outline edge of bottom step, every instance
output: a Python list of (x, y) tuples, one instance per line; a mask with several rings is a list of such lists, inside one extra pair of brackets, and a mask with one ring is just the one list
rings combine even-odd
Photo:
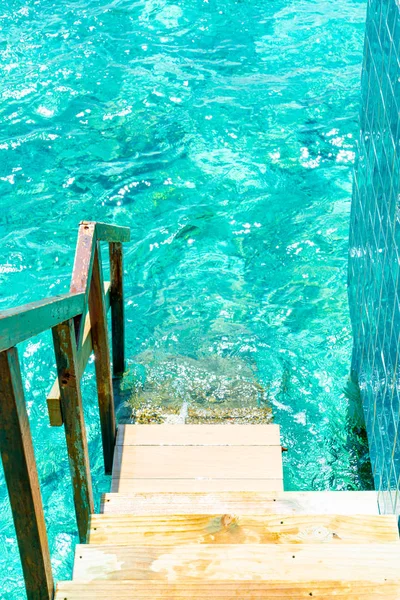
[(185, 600), (189, 598), (197, 600), (203, 600), (210, 595), (217, 600), (254, 600), (305, 600), (316, 599), (321, 600), (329, 598), (347, 600), (374, 600), (381, 598), (387, 600), (398, 600), (400, 596), (400, 581), (393, 581), (373, 583), (364, 581), (300, 582), (287, 583), (279, 582), (199, 582), (179, 584), (163, 582), (130, 580), (122, 581), (101, 581), (80, 582), (62, 581), (57, 584), (55, 600), (108, 600), (112, 598), (116, 600)]

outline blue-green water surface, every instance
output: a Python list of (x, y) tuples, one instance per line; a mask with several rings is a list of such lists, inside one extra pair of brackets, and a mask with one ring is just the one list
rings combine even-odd
[[(126, 248), (127, 355), (131, 365), (142, 352), (150, 351), (156, 356), (221, 357), (245, 362), (266, 390), (286, 446), (285, 479), (287, 489), (351, 489), (360, 485), (349, 451), (346, 434), (347, 400), (343, 392), (349, 370), (351, 341), (346, 292), (347, 234), (358, 112), (365, 4), (359, 0), (140, 0), (5, 0), (0, 7), (0, 235), (0, 308), (4, 308), (68, 290), (78, 223), (83, 218), (131, 226), (133, 242)], [(63, 430), (49, 428), (45, 399), (55, 367), (48, 333), (21, 346), (20, 353), (56, 579), (70, 577), (76, 533)], [(25, 598), (16, 542), (3, 475), (0, 479), (0, 598)], [(96, 499), (110, 484), (103, 475), (100, 438), (92, 366), (85, 378), (83, 389)]]

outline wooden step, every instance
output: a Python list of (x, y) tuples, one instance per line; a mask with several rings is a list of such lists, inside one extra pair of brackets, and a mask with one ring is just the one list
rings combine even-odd
[(282, 475), (281, 447), (277, 446), (187, 446), (183, 447), (175, 446), (116, 446), (114, 457), (114, 478), (161, 479), (200, 479), (279, 479)]
[(206, 515), (197, 514), (144, 516), (103, 514), (104, 515), (92, 515), (89, 532), (89, 543), (100, 544), (139, 545), (174, 545), (191, 543), (212, 544), (232, 544), (255, 543), (263, 544), (278, 543), (337, 543), (384, 543), (399, 542), (397, 519), (395, 515), (368, 516), (362, 515), (349, 516), (335, 515), (246, 515), (236, 516), (232, 514)]
[(204, 600), (211, 597), (220, 600), (329, 600), (333, 599), (346, 600), (400, 600), (400, 581), (375, 583), (363, 581), (340, 581), (316, 582), (312, 581), (298, 582), (243, 582), (239, 581), (229, 582), (199, 582), (187, 581), (183, 583), (174, 583), (154, 581), (108, 581), (104, 580), (85, 582), (58, 582), (55, 600)]
[(238, 490), (261, 491), (283, 490), (282, 458), (279, 437), (279, 426), (275, 425), (126, 425), (120, 427), (114, 457), (112, 481), (112, 491), (127, 493), (134, 491), (150, 492), (167, 491), (173, 492), (218, 491)]
[[(113, 479), (118, 481), (117, 491), (125, 491), (139, 485), (138, 480), (148, 479), (163, 480), (233, 480), (244, 480), (242, 489), (246, 489), (246, 480), (259, 482), (265, 480), (282, 481), (283, 477), (281, 448), (276, 446), (137, 446), (116, 446), (114, 456)], [(172, 492), (176, 487), (170, 485), (165, 488), (160, 488)], [(136, 480), (128, 483), (121, 484), (123, 480)], [(227, 484), (221, 489), (230, 489)], [(278, 489), (283, 489), (281, 483)]]
[(120, 493), (103, 494), (101, 505), (101, 512), (108, 514), (130, 514), (141, 515), (174, 514), (229, 514), (252, 515), (275, 514), (320, 514), (353, 515), (355, 514), (378, 515), (377, 493), (368, 491), (362, 492), (276, 492), (245, 492), (241, 491), (219, 492), (172, 493), (162, 492), (158, 493), (133, 491), (129, 495)]
[(289, 582), (348, 581), (361, 580), (379, 582), (399, 579), (400, 544), (286, 544), (206, 545), (154, 546), (80, 545), (76, 546), (73, 580), (107, 579), (112, 580), (157, 580), (182, 583), (195, 580), (210, 581), (282, 581)]
[(156, 445), (189, 446), (217, 445), (226, 446), (259, 446), (280, 445), (280, 429), (278, 425), (222, 425), (218, 424), (210, 425), (178, 425), (119, 425), (116, 445), (139, 445), (152, 446)]

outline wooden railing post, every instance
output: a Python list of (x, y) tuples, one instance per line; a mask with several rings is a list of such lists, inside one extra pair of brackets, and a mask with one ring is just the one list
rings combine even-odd
[(11, 348), (0, 353), (0, 449), (22, 564), (28, 600), (52, 600), (54, 592), (54, 588), (44, 515), (30, 429), (24, 396), (17, 349)]
[(122, 243), (118, 242), (109, 244), (111, 282), (110, 299), (111, 312), (112, 334), (113, 375), (116, 377), (121, 376), (125, 370), (125, 331), (124, 308), (123, 275), (123, 248)]
[[(93, 259), (93, 247), (96, 242), (95, 232), (96, 224), (92, 222), (81, 221), (79, 228), (72, 278), (70, 288), (70, 293), (84, 293), (87, 300), (88, 296), (88, 288), (91, 279)], [(75, 318), (75, 326), (78, 348), (81, 345), (84, 332), (85, 314)]]
[(89, 519), (94, 510), (91, 476), (80, 386), (80, 376), (78, 368), (76, 339), (74, 323), (71, 319), (58, 325), (52, 329), (60, 391), (61, 403), (73, 489), (74, 502), (80, 541), (85, 543), (87, 534)]
[(89, 308), (91, 327), (92, 342), (95, 359), (95, 365), (101, 426), (105, 472), (109, 475), (112, 471), (113, 456), (116, 436), (116, 422), (110, 360), (110, 355), (105, 304), (100, 247), (101, 243), (97, 242), (93, 265), (92, 276), (89, 295)]

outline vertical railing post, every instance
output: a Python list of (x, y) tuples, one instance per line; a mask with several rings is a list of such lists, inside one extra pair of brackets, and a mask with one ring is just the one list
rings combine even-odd
[(116, 436), (116, 425), (114, 401), (112, 382), (106, 312), (100, 248), (101, 243), (97, 242), (94, 258), (92, 276), (89, 295), (89, 308), (91, 327), (92, 342), (95, 359), (95, 365), (101, 426), (105, 472), (109, 475), (112, 471), (113, 456)]
[(74, 502), (80, 541), (85, 543), (87, 534), (89, 518), (94, 511), (93, 495), (87, 442), (83, 411), (79, 374), (77, 362), (77, 350), (74, 323), (72, 319), (52, 328), (60, 391), (61, 405), (64, 423), (67, 446), (73, 489)]
[[(96, 242), (95, 232), (96, 224), (92, 222), (81, 221), (79, 228), (72, 278), (70, 288), (70, 293), (79, 293), (84, 292), (87, 296), (88, 288), (90, 284), (92, 264), (92, 257), (94, 250), (93, 246)], [(82, 343), (85, 321), (85, 314), (74, 318), (78, 348)]]
[(12, 348), (0, 353), (0, 449), (21, 559), (28, 600), (52, 600), (54, 592), (54, 588), (45, 522), (31, 435), (25, 402), (17, 349)]
[(121, 376), (125, 370), (125, 329), (124, 306), (123, 277), (123, 248), (122, 243), (109, 243), (110, 268), (111, 280), (110, 300), (111, 312), (112, 334), (113, 375), (116, 377)]

